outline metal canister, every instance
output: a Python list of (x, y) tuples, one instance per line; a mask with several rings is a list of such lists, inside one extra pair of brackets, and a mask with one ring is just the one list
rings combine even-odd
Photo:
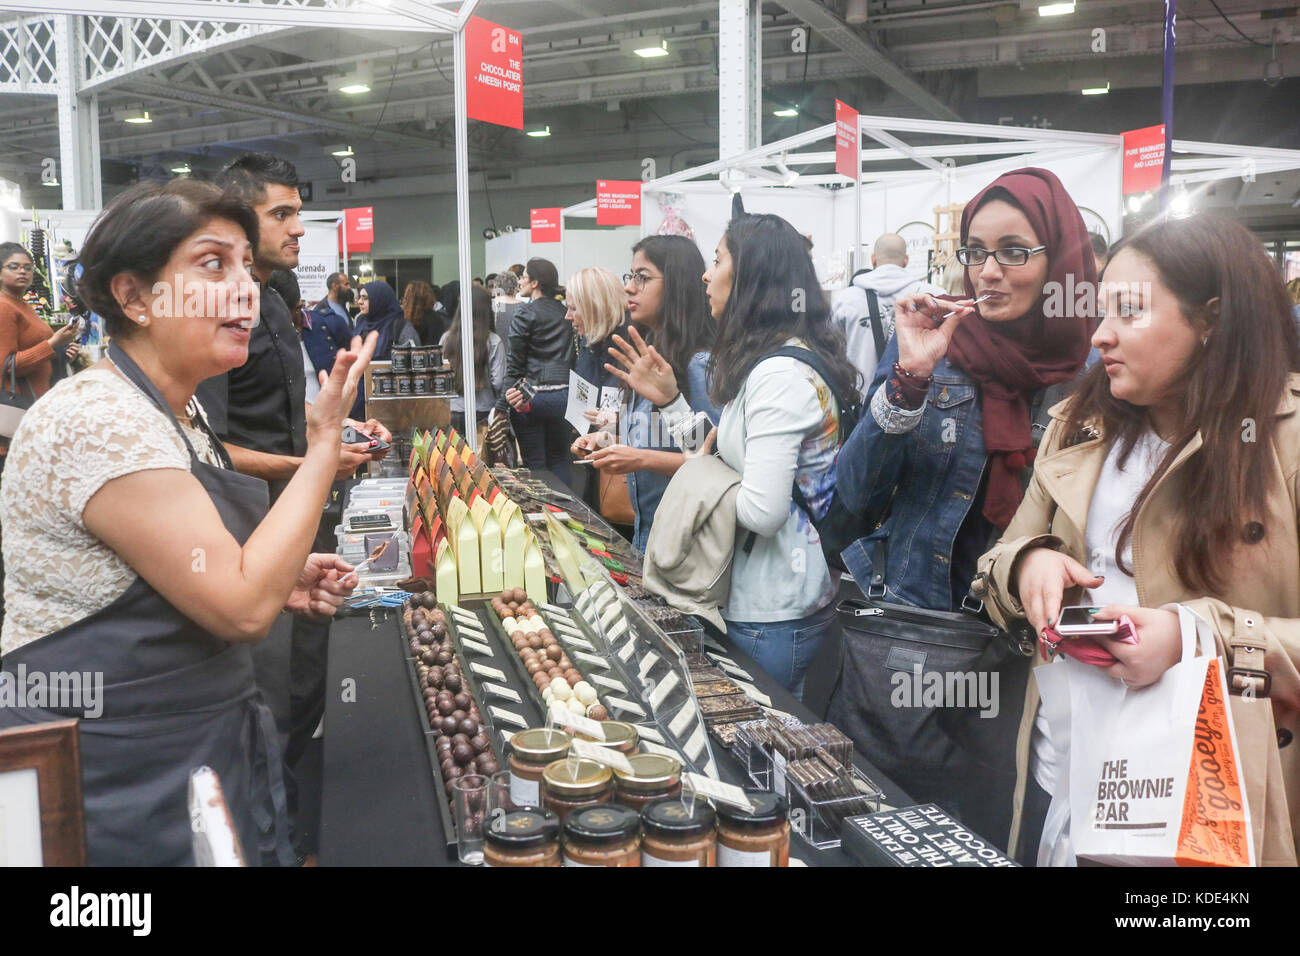
[(412, 372), (422, 372), (429, 368), (428, 361), (428, 355), (426, 347), (420, 346), (410, 346), (410, 368)]
[(406, 344), (394, 344), (391, 350), (391, 370), (395, 373), (405, 373), (411, 371), (411, 346)]

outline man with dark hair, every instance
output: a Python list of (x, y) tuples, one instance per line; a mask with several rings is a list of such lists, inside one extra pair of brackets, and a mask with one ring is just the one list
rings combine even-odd
[(1096, 262), (1097, 274), (1099, 278), (1107, 263), (1109, 258), (1107, 241), (1099, 234), (1094, 232), (1089, 232), (1089, 236)]
[[(245, 364), (200, 384), (196, 393), (211, 427), (223, 441), (237, 471), (266, 479), (273, 504), (298, 468), (307, 449), (305, 425), (305, 372), (300, 342), (291, 318), (290, 307), (268, 283), (273, 271), (298, 267), (300, 237), (306, 233), (299, 216), (302, 205), (293, 164), (267, 153), (245, 153), (219, 172), (216, 182), (250, 205), (258, 217), (259, 233), (252, 272), (261, 288), (259, 324), (252, 330)], [(296, 817), (297, 792), (290, 769), (304, 751), (322, 715), (328, 626), (282, 615), (266, 639), (254, 646), (255, 675), (276, 720), (282, 739), (291, 815)], [(348, 478), (371, 457), (366, 444), (340, 446), (338, 479)], [(344, 422), (391, 443), (391, 436), (376, 423)], [(326, 542), (318, 535), (316, 550), (335, 550), (333, 534)]]
[(351, 326), (351, 322), (347, 307), (353, 298), (353, 294), (350, 283), (350, 279), (345, 273), (333, 272), (326, 278), (327, 294), (318, 305), (326, 308)]

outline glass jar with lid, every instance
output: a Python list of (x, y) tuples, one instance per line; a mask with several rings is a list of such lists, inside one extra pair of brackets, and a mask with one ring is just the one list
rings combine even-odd
[(534, 728), (521, 731), (513, 735), (509, 743), (510, 751), (509, 760), (511, 800), (518, 806), (541, 806), (541, 784), (543, 772), (548, 764), (567, 756), (571, 741), (570, 735), (562, 730), (550, 728)]
[(716, 814), (712, 806), (702, 799), (684, 801), (678, 797), (656, 801), (647, 805), (641, 812), (643, 833), (642, 844), (642, 867), (712, 867), (716, 865)]
[(574, 759), (570, 757), (552, 762), (543, 770), (542, 789), (542, 807), (555, 812), (563, 821), (572, 810), (588, 805), (609, 803), (612, 797), (611, 786), (612, 772), (608, 767), (590, 760)]
[(788, 817), (788, 804), (785, 797), (772, 792), (756, 790), (745, 790), (752, 809), (746, 810), (730, 804), (721, 804), (717, 811), (717, 866), (722, 867), (789, 867), (790, 828)]
[(629, 755), (628, 760), (632, 767), (631, 775), (615, 769), (616, 801), (639, 811), (651, 802), (680, 795), (682, 763), (670, 756), (651, 753)]
[(553, 867), (562, 866), (559, 839), (559, 821), (555, 814), (535, 807), (525, 807), (496, 814), (484, 828), (484, 863), (491, 867)]
[(412, 345), (409, 352), (410, 360), (410, 368), (412, 372), (421, 372), (428, 369), (427, 354), (425, 347), (418, 345)]
[(577, 735), (579, 739), (601, 746), (617, 750), (627, 756), (637, 752), (639, 745), (639, 734), (635, 726), (626, 722), (610, 720), (600, 721), (605, 736), (605, 740), (597, 740), (581, 734)]
[(636, 810), (613, 803), (580, 807), (571, 811), (563, 824), (563, 858), (565, 866), (598, 867), (637, 867), (641, 866), (640, 841), (640, 817)]
[(411, 351), (412, 347), (408, 344), (404, 344), (399, 343), (393, 345), (391, 349), (391, 371), (395, 373), (409, 373), (411, 370)]

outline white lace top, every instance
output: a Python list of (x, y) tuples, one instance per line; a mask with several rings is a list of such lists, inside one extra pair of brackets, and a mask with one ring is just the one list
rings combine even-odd
[[(108, 481), (135, 472), (154, 469), (190, 469), (189, 455), (171, 422), (145, 395), (110, 369), (94, 368), (59, 382), (26, 413), (12, 442), (0, 489), (0, 508), (5, 574), (5, 616), (0, 638), (0, 654), (5, 654), (87, 617), (114, 602), (138, 577), (125, 561), (88, 531), (81, 516), (89, 500)], [(199, 458), (211, 464), (220, 464), (203, 431), (182, 425)]]

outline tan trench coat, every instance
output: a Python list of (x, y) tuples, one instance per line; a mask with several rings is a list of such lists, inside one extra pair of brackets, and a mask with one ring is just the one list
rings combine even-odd
[[(1270, 682), (1265, 695), (1263, 677), (1233, 672), (1228, 679), (1237, 695), (1250, 686), (1258, 699), (1233, 697), (1233, 711), (1254, 820), (1265, 810), (1263, 835), (1256, 833), (1257, 857), (1265, 864), (1296, 865), (1294, 834), (1300, 831), (1300, 742), (1293, 742), (1300, 726), (1300, 490), (1300, 376), (1292, 374), (1278, 407), (1268, 495), (1254, 519), (1264, 525), (1263, 537), (1248, 522), (1237, 549), (1223, 557), (1229, 574), (1223, 592), (1211, 597), (1189, 591), (1176, 575), (1170, 531), (1179, 501), (1177, 473), (1203, 443), (1199, 432), (1184, 448), (1139, 513), (1132, 538), (1132, 558), (1139, 603), (1150, 608), (1176, 602), (1190, 607), (1210, 623), (1224, 667), (1268, 672)], [(994, 621), (1005, 628), (1026, 616), (1009, 580), (1017, 557), (1028, 548), (1048, 545), (1089, 566), (1085, 540), (1087, 514), (1110, 444), (1098, 427), (1088, 427), (1080, 443), (1062, 448), (1065, 401), (1049, 410), (1053, 420), (1045, 436), (1025, 498), (1001, 540), (980, 559), (975, 589), (983, 595)], [(1018, 849), (1033, 727), (1039, 701), (1036, 681), (1030, 679), (1016, 747), (1017, 774), (1010, 847), (1013, 857)], [(1066, 594), (1065, 604), (1079, 603), (1080, 588)], [(1262, 708), (1270, 702), (1277, 735)]]

